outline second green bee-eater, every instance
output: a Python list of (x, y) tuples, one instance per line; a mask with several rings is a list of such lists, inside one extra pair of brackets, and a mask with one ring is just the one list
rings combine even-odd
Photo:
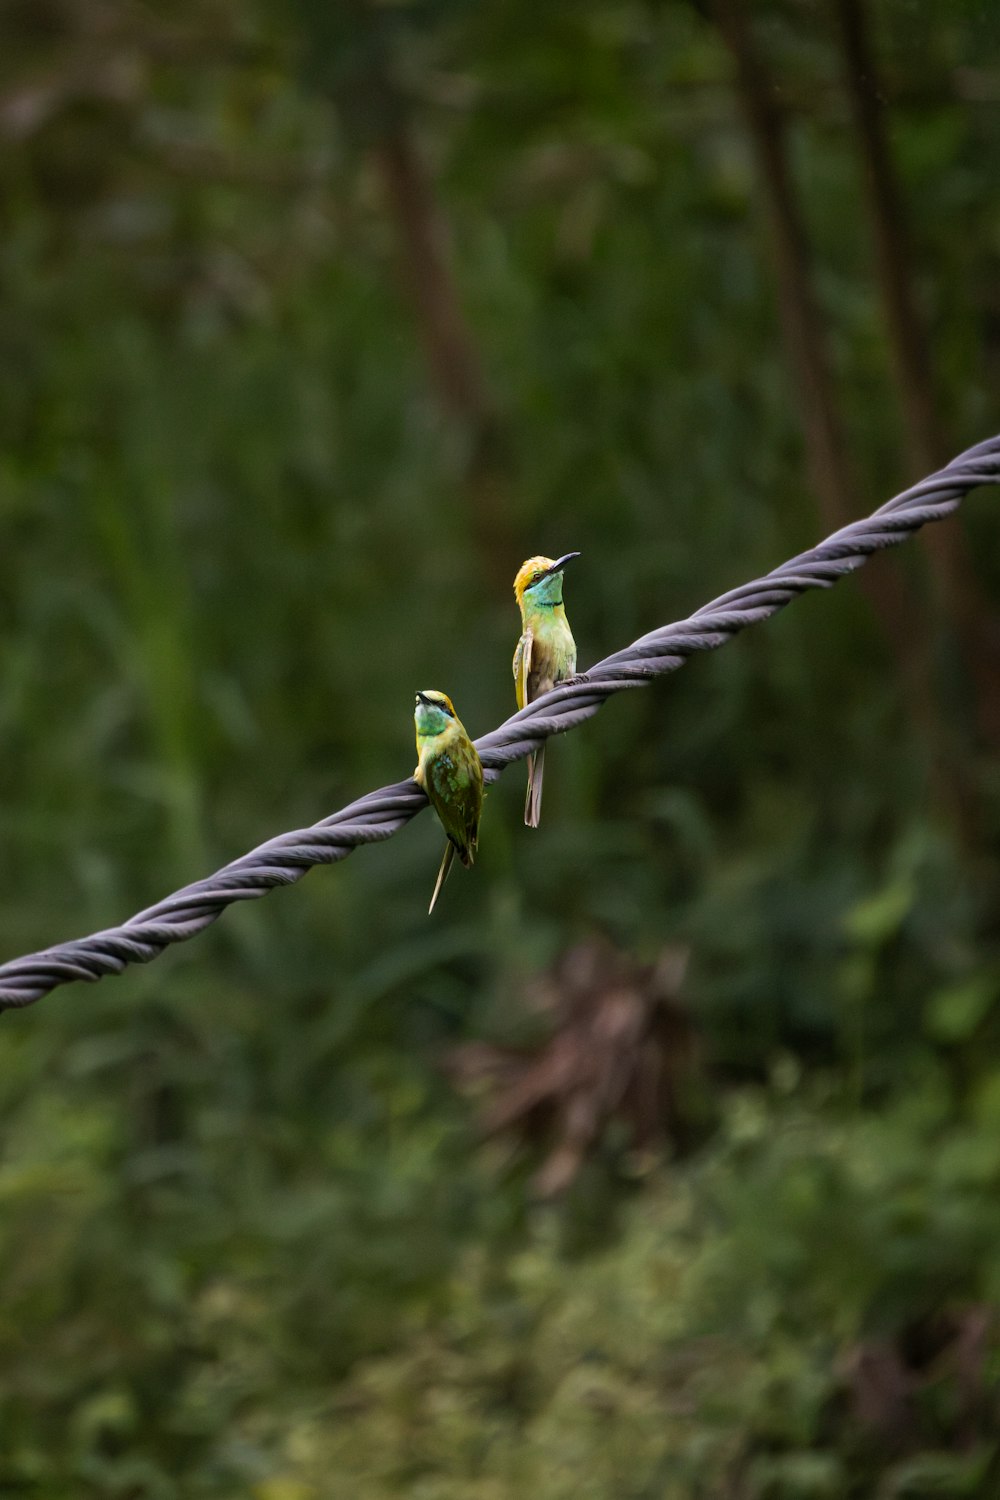
[(483, 771), (479, 756), (448, 695), (436, 690), (425, 690), (416, 693), (415, 723), (418, 760), (413, 779), (422, 787), (444, 828), (448, 839), (429, 908), (432, 912), (456, 853), (464, 866), (471, 867), (476, 855), (483, 796)]
[[(521, 615), (522, 631), (513, 659), (513, 670), (518, 708), (522, 708), (573, 675), (576, 670), (576, 648), (563, 603), (563, 569), (570, 560), (579, 556), (579, 552), (570, 552), (556, 560), (538, 555), (526, 561), (515, 576), (514, 591)], [(528, 780), (524, 820), (527, 826), (537, 827), (540, 819), (545, 748), (543, 743), (528, 759)]]

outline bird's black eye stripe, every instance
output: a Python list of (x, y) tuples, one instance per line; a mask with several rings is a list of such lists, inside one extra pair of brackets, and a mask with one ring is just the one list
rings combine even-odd
[(450, 708), (440, 699), (426, 696), (418, 692), (416, 695), (417, 700), (425, 706), (435, 707), (448, 716), (454, 717), (454, 710)]

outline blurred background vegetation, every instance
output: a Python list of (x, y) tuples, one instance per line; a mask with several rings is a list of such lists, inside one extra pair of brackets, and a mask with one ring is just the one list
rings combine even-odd
[[(952, 523), (660, 685), (620, 700), (551, 750), (542, 830), (522, 828), (520, 769), (490, 790), (479, 866), (452, 879), (433, 922), (425, 916), (441, 838), (430, 817), (115, 982), (69, 988), (0, 1024), (0, 1491), (5, 1496), (559, 1500), (903, 1500), (1000, 1494), (997, 1298), (1000, 1294), (1000, 564), (995, 499), (983, 493)], [(513, 572), (526, 554), (582, 549), (566, 590), (583, 665), (791, 555), (1000, 426), (1000, 79), (997, 11), (982, 0), (557, 0), (275, 1), (3, 0), (0, 96), (0, 534), (0, 958), (106, 926), (257, 843), (412, 769), (412, 691), (443, 687), (475, 734), (512, 710)]]

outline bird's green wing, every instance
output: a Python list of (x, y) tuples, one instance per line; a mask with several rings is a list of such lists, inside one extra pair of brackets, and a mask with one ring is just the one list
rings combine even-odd
[(483, 791), (482, 769), (477, 753), (468, 739), (451, 746), (432, 760), (428, 776), (428, 793), (448, 837), (455, 846), (464, 864), (471, 864), (476, 849)]
[(520, 710), (530, 701), (529, 690), (529, 681), (531, 670), (534, 641), (534, 635), (530, 629), (526, 629), (520, 638), (514, 659), (514, 671), (517, 703)]
[(469, 853), (469, 864), (473, 860), (477, 851), (480, 820), (484, 793), (482, 764), (476, 751), (470, 742), (468, 749), (470, 760), (470, 777), (468, 791), (465, 801), (466, 827), (466, 840)]

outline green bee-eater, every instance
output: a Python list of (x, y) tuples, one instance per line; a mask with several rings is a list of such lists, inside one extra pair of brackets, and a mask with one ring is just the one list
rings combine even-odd
[[(518, 708), (522, 708), (576, 672), (576, 649), (563, 604), (563, 569), (568, 562), (581, 554), (571, 552), (555, 560), (540, 555), (527, 560), (519, 570), (514, 582), (514, 591), (521, 614), (522, 633), (512, 660)], [(540, 820), (545, 749), (544, 744), (528, 757), (528, 780), (524, 819), (527, 826), (537, 827)]]
[(416, 693), (415, 723), (418, 760), (413, 779), (422, 787), (441, 822), (448, 839), (429, 908), (432, 913), (456, 852), (465, 867), (472, 867), (476, 853), (483, 797), (483, 772), (480, 758), (451, 701), (443, 692), (426, 690)]

